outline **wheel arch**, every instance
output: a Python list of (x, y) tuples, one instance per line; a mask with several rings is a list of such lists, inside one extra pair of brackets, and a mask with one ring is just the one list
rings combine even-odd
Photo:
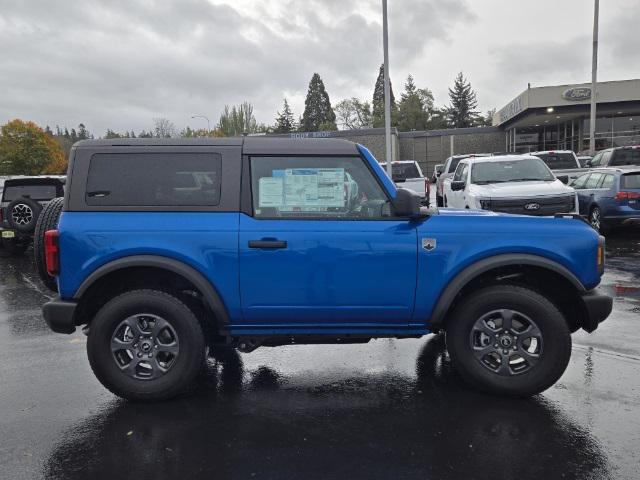
[(214, 317), (219, 329), (224, 329), (229, 323), (229, 316), (227, 308), (217, 290), (205, 276), (197, 269), (181, 261), (167, 257), (155, 255), (135, 255), (116, 259), (99, 267), (84, 280), (76, 291), (73, 297), (80, 305), (86, 307), (81, 309), (85, 314), (78, 318), (76, 322), (85, 323), (81, 319), (92, 318), (87, 313), (88, 309), (95, 308), (84, 304), (88, 303), (86, 298), (92, 298), (111, 280), (126, 278), (135, 282), (134, 274), (147, 275), (152, 272), (161, 274), (160, 277), (154, 275), (154, 282), (160, 281), (163, 273), (165, 279), (170, 277), (184, 280), (184, 285), (192, 286), (200, 295), (204, 305)]
[[(452, 311), (459, 296), (466, 290), (478, 288), (490, 284), (481, 282), (485, 279), (498, 283), (503, 276), (507, 281), (512, 278), (514, 283), (536, 287), (540, 290), (544, 290), (544, 282), (540, 285), (532, 285), (534, 278), (527, 278), (527, 273), (534, 273), (543, 278), (552, 278), (559, 281), (558, 292), (563, 294), (568, 293), (571, 298), (585, 292), (586, 288), (570, 270), (557, 262), (541, 256), (528, 254), (502, 254), (479, 260), (465, 268), (452, 279), (441, 293), (435, 305), (430, 319), (428, 323), (434, 331), (440, 330), (446, 323), (448, 314)], [(580, 312), (574, 312), (569, 305), (561, 309), (574, 329), (580, 324)], [(562, 300), (561, 296), (554, 295), (550, 292), (544, 292), (555, 298), (556, 302)]]

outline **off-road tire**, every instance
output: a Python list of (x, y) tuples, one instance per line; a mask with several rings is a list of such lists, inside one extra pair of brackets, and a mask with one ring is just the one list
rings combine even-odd
[(52, 291), (57, 292), (57, 284), (54, 277), (51, 277), (48, 273), (46, 267), (44, 241), (44, 235), (46, 231), (56, 229), (58, 225), (64, 202), (64, 198), (60, 197), (52, 200), (45, 206), (38, 218), (34, 234), (34, 247), (33, 249), (35, 266), (40, 278), (45, 286)]
[[(99, 381), (114, 394), (126, 399), (136, 401), (161, 401), (177, 396), (189, 387), (201, 372), (206, 360), (206, 348), (204, 335), (200, 323), (194, 314), (184, 303), (174, 296), (162, 291), (146, 289), (127, 292), (112, 299), (101, 308), (91, 322), (87, 343), (88, 358), (92, 369)], [(122, 321), (131, 315), (148, 314), (160, 316), (171, 324), (177, 335), (179, 344), (179, 353), (173, 366), (163, 375), (158, 378), (142, 380), (127, 375), (117, 364), (111, 349), (112, 336)]]
[[(14, 200), (8, 204), (5, 210), (6, 214), (6, 220), (10, 227), (21, 233), (29, 233), (34, 231), (40, 213), (43, 207), (37, 202), (29, 198), (21, 197), (15, 200)], [(26, 223), (17, 223), (13, 217), (14, 208), (19, 206), (32, 210), (31, 211), (31, 220)]]
[[(563, 374), (568, 364), (571, 353), (571, 338), (567, 321), (555, 305), (545, 297), (535, 291), (525, 287), (513, 285), (498, 285), (488, 287), (475, 292), (461, 302), (447, 319), (446, 332), (447, 345), (455, 368), (466, 382), (477, 389), (494, 394), (522, 397), (538, 394), (553, 385)], [(542, 338), (542, 350), (537, 364), (522, 373), (508, 376), (501, 376), (487, 368), (475, 355), (471, 344), (471, 333), (478, 319), (489, 312), (502, 309), (511, 309), (522, 313), (530, 318), (536, 323)]]

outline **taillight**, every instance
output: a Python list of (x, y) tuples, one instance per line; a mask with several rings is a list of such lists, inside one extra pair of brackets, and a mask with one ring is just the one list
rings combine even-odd
[(59, 232), (56, 230), (47, 230), (44, 236), (45, 258), (47, 272), (50, 276), (54, 276), (58, 275), (60, 270), (59, 253)]
[(615, 201), (631, 200), (640, 199), (640, 192), (633, 192), (619, 191), (614, 197)]

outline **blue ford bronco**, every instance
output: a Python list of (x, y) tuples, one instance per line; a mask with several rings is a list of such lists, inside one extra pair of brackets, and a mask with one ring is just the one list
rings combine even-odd
[(76, 143), (71, 152), (65, 198), (49, 203), (39, 221), (36, 259), (60, 296), (44, 305), (43, 316), (53, 331), (70, 334), (83, 325), (90, 365), (102, 385), (123, 398), (152, 401), (169, 398), (183, 392), (197, 377), (211, 348), (230, 347), (247, 353), (257, 348), (309, 343), (357, 343), (380, 337), (413, 338), (432, 333), (444, 333), (453, 365), (470, 385), (488, 392), (514, 396), (529, 396), (549, 388), (564, 372), (571, 354), (571, 333), (580, 328), (592, 333), (611, 311), (612, 299), (596, 290), (604, 270), (604, 239), (582, 220), (572, 215), (547, 218), (421, 207), (419, 197), (407, 190), (397, 189), (367, 148), (344, 140), (248, 137), (219, 139), (148, 139), (92, 140)]

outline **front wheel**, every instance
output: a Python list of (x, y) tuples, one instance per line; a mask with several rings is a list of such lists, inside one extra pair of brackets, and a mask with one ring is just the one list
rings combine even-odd
[(177, 298), (165, 292), (154, 290), (136, 290), (117, 296), (101, 308), (91, 323), (87, 344), (89, 362), (97, 378), (105, 387), (118, 396), (131, 400), (154, 401), (169, 399), (183, 392), (196, 378), (204, 365), (206, 354), (204, 335), (199, 322), (192, 310)]
[(455, 367), (466, 382), (479, 389), (491, 393), (513, 396), (530, 396), (546, 390), (562, 376), (569, 362), (571, 351), (571, 338), (567, 322), (556, 306), (545, 297), (528, 288), (512, 285), (497, 285), (480, 290), (472, 294), (459, 305), (448, 320), (447, 335), (447, 344)]

